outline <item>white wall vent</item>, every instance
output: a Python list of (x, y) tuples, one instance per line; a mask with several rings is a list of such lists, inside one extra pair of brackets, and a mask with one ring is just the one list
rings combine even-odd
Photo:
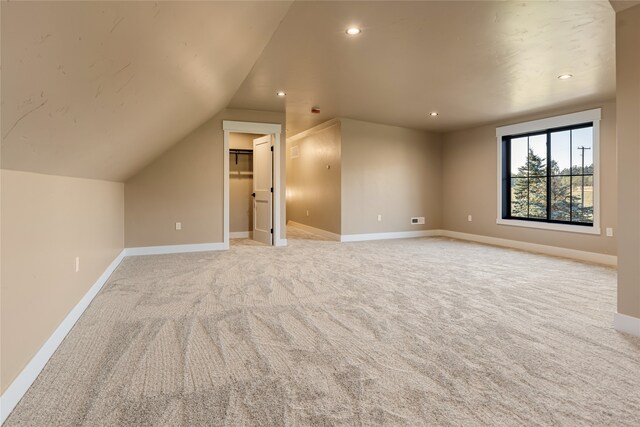
[(420, 224), (425, 224), (425, 217), (412, 217), (411, 220), (411, 224), (419, 225)]

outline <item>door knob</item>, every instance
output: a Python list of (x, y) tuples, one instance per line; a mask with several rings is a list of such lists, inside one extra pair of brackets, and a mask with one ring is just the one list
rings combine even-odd
[(253, 194), (252, 192), (252, 197), (254, 197), (254, 199), (256, 195), (255, 191)]

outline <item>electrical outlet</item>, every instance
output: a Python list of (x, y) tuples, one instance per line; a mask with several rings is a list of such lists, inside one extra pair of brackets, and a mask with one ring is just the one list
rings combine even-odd
[(609, 237), (613, 237), (613, 228), (606, 228), (606, 236)]
[(77, 257), (75, 259), (75, 271), (76, 273), (79, 272), (80, 266), (80, 259), (81, 258)]
[(378, 214), (377, 217), (378, 222), (382, 222), (382, 215), (380, 214)]
[(411, 220), (411, 224), (425, 224), (425, 217), (412, 217)]
[(472, 222), (473, 218), (472, 219), (472, 215), (468, 215), (468, 222)]
[(176, 222), (175, 225), (175, 229), (177, 230), (181, 230), (182, 228), (181, 222)]
[(309, 210), (306, 210), (306, 216), (309, 217)]

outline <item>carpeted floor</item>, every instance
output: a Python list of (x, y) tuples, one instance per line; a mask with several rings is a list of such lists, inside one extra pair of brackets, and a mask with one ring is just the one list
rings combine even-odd
[(141, 425), (176, 426), (223, 425), (346, 425), (417, 425), (496, 426), (551, 425), (638, 426), (640, 422), (640, 340), (613, 331), (612, 318), (615, 308), (615, 270), (573, 261), (440, 238), (351, 243), (329, 242), (295, 229), (290, 232), (288, 248), (274, 248), (236, 240), (229, 251), (126, 258), (101, 291), (7, 421), (6, 426)]

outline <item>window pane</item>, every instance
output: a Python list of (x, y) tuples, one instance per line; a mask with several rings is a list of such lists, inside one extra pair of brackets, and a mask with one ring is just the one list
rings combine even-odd
[(570, 221), (570, 213), (571, 205), (570, 207), (571, 189), (571, 177), (567, 176), (563, 176), (559, 177), (551, 177), (551, 206), (550, 219), (558, 221)]
[(572, 210), (572, 222), (580, 222), (593, 223), (593, 176), (574, 176), (572, 179), (572, 201), (573, 205)]
[(546, 178), (531, 178), (529, 181), (529, 218), (546, 219), (547, 215), (547, 182)]
[(511, 178), (511, 216), (525, 218), (528, 216), (528, 178)]
[(529, 165), (529, 176), (546, 176), (546, 159), (547, 155), (546, 134), (541, 135), (537, 135), (529, 137), (529, 157), (528, 161)]
[(552, 168), (551, 175), (570, 175), (571, 157), (571, 139), (570, 131), (555, 132), (551, 133), (551, 166)]
[(550, 222), (568, 222), (593, 224), (594, 204), (593, 174), (594, 166), (594, 134), (593, 125), (579, 125), (534, 132), (523, 136), (507, 137), (509, 154), (508, 175), (504, 177), (510, 184), (508, 193), (503, 195), (504, 199), (506, 215), (511, 218)]
[[(573, 173), (574, 175), (581, 174), (593, 174), (593, 130), (592, 126), (587, 128), (584, 128), (572, 130), (572, 159)], [(584, 172), (582, 168), (583, 163), (584, 159)]]
[(527, 160), (527, 136), (522, 138), (516, 138), (511, 140), (511, 176), (527, 176), (526, 162)]

